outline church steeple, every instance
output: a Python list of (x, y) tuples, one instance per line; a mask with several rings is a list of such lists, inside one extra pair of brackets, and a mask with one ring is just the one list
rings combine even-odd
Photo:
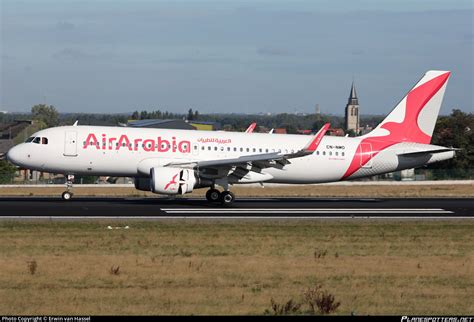
[(353, 81), (352, 84), (350, 95), (348, 100), (348, 104), (351, 105), (359, 105), (356, 91), (355, 86)]
[(359, 132), (360, 127), (359, 126), (359, 105), (356, 91), (354, 81), (352, 83), (349, 99), (348, 97), (348, 102), (345, 109), (345, 128), (346, 132), (353, 131), (353, 133), (357, 135)]

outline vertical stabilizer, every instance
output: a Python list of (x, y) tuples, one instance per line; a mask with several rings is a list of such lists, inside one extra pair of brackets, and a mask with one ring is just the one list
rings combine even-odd
[(442, 102), (450, 72), (448, 71), (428, 71), (423, 77), (408, 93), (382, 122), (371, 132), (363, 136), (365, 138), (371, 138), (396, 142), (414, 142), (426, 144), (430, 143), (431, 139)]

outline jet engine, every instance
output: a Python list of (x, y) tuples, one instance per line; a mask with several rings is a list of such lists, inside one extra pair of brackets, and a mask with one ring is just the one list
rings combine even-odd
[(169, 167), (156, 167), (150, 169), (150, 189), (153, 193), (162, 194), (168, 194), (172, 195), (177, 194), (183, 194), (192, 192), (194, 188), (198, 186), (198, 180), (194, 170)]

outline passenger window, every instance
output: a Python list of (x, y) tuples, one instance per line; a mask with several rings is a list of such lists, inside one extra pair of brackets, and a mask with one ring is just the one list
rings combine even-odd
[(231, 151), (231, 148), (229, 147), (227, 147), (227, 151)]
[(40, 143), (40, 137), (38, 137), (34, 138), (35, 139), (31, 142), (38, 144)]
[(209, 152), (211, 149), (211, 147), (209, 145), (208, 148)]
[(262, 148), (261, 149), (260, 147), (259, 152), (262, 153)]
[(218, 149), (217, 145), (215, 148), (214, 146), (214, 150), (217, 151)]
[(246, 148), (246, 151), (249, 152), (251, 150), (248, 148)]
[(269, 151), (269, 149), (264, 150), (266, 151), (267, 154)]
[(343, 156), (346, 154), (343, 152), (340, 154)]
[(197, 150), (198, 149), (197, 145), (194, 145), (194, 150)]
[(329, 155), (332, 156), (332, 151), (331, 152), (330, 150)]
[(234, 150), (235, 153), (237, 150), (237, 148), (235, 146), (233, 150)]
[(319, 151), (316, 151), (316, 155), (319, 155)]
[(256, 152), (256, 148), (253, 148), (253, 152)]
[(205, 147), (203, 146), (202, 145), (201, 150), (205, 150)]
[(338, 156), (338, 152), (336, 150), (335, 155)]
[(321, 153), (324, 155), (326, 155), (326, 152), (324, 151)]
[(240, 152), (243, 152), (243, 148), (240, 148)]

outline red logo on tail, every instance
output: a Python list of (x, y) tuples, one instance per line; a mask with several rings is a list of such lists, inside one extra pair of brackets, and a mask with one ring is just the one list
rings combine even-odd
[[(358, 147), (349, 167), (343, 177), (344, 179), (350, 176), (364, 165), (381, 151), (397, 143), (404, 142), (413, 142), (429, 144), (431, 140), (431, 136), (424, 133), (420, 128), (418, 124), (418, 117), (425, 106), (431, 99), (442, 87), (450, 76), (449, 71), (428, 81), (410, 91), (406, 97), (405, 108), (405, 114), (404, 119), (401, 123), (393, 122), (387, 122), (380, 127), (389, 131), (389, 135), (367, 137), (361, 141)], [(363, 153), (361, 147), (365, 142), (372, 146), (372, 153)]]

